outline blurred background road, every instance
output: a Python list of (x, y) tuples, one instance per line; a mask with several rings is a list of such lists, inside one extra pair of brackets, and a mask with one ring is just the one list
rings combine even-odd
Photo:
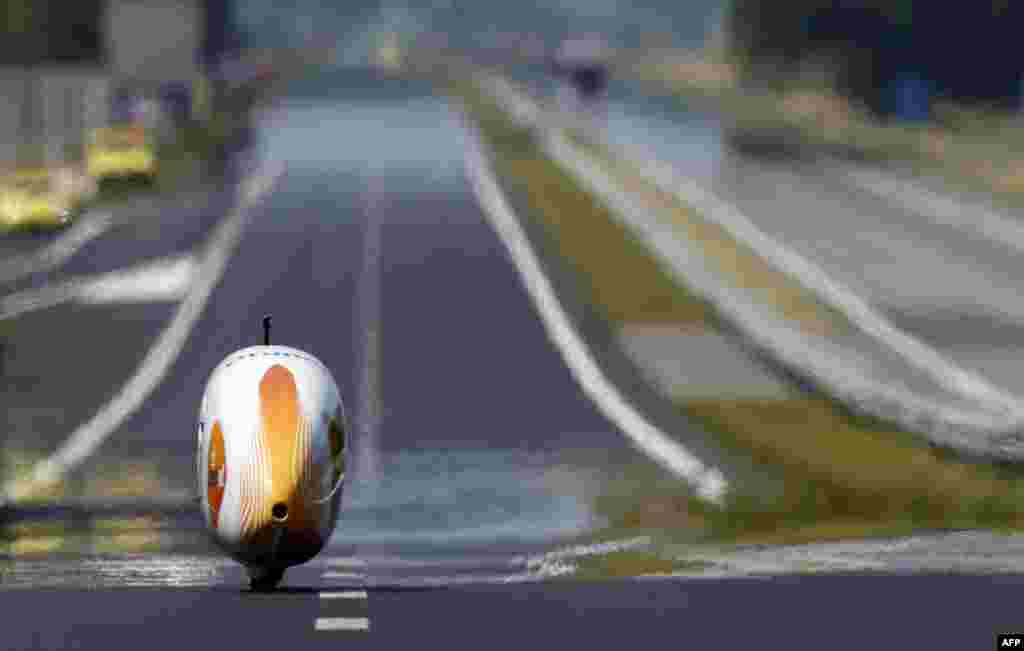
[[(17, 0), (1, 9), (0, 79), (0, 407), (6, 416), (0, 447), (0, 487), (17, 487), (0, 506), (0, 602), (10, 617), (0, 648), (106, 646), (132, 635), (152, 648), (179, 647), (203, 630), (207, 642), (406, 644), (578, 644), (616, 647), (642, 639), (684, 639), (699, 648), (753, 644), (845, 648), (915, 643), (962, 649), (1014, 628), (1012, 596), (1019, 586), (1021, 513), (1019, 468), (963, 459), (890, 425), (859, 417), (756, 354), (704, 304), (692, 323), (598, 316), (602, 293), (521, 199), (515, 205), (572, 318), (631, 406), (705, 463), (727, 470), (731, 499), (710, 506), (653, 463), (581, 388), (471, 187), (465, 165), (471, 111), (448, 96), (471, 64), (517, 79), (555, 110), (589, 120), (603, 139), (665, 162), (738, 207), (765, 232), (811, 260), (882, 312), (895, 326), (1019, 397), (1024, 395), (1019, 209), (1013, 184), (1020, 83), (1023, 73), (990, 63), (985, 87), (948, 73), (929, 36), (913, 41), (915, 55), (888, 67), (891, 42), (874, 43), (877, 66), (842, 54), (864, 24), (842, 33), (841, 5), (764, 14), (759, 2), (627, 3), (357, 3), (344, 9), (313, 2), (294, 8), (263, 0), (81, 3), (62, 16), (62, 4)], [(280, 594), (248, 595), (240, 567), (220, 556), (207, 538), (195, 502), (195, 420), (207, 376), (222, 357), (258, 341), (263, 314), (274, 315), (273, 342), (312, 352), (333, 370), (356, 430), (339, 528), (320, 558), (287, 574)], [(843, 114), (869, 133), (933, 143), (999, 162), (951, 183), (949, 158), (818, 146), (818, 132), (744, 122), (743, 111), (777, 94), (817, 93), (846, 102)], [(669, 63), (692, 59), (736, 71), (735, 96), (699, 87)], [(922, 4), (894, 3), (885, 34), (946, 33)], [(65, 457), (69, 435), (84, 428), (100, 438), (51, 482), (31, 482), (41, 460)], [(855, 509), (893, 494), (908, 511), (878, 522)], [(970, 127), (947, 128), (971, 109), (993, 127), (976, 149)], [(623, 231), (608, 265), (650, 253)], [(529, 181), (554, 196), (570, 182), (537, 175)], [(178, 335), (182, 346), (157, 365), (152, 354)], [(569, 584), (558, 577), (661, 576)], [(572, 209), (601, 215), (574, 185)], [(1012, 21), (1011, 9), (991, 9), (997, 25)], [(583, 242), (598, 247), (598, 222)], [(583, 41), (601, 55), (572, 53)], [(659, 299), (652, 284), (631, 291)], [(695, 301), (687, 287), (671, 300)]]
[[(807, 154), (795, 157), (779, 150), (768, 156), (748, 156), (723, 143), (730, 131), (718, 116), (699, 111), (686, 111), (678, 98), (644, 94), (635, 82), (610, 85), (606, 136), (614, 144), (642, 147), (686, 176), (698, 179), (748, 215), (760, 229), (813, 262), (885, 313), (896, 326), (925, 341), (966, 368), (976, 370), (1018, 396), (1024, 393), (1019, 367), (1022, 359), (1022, 307), (1019, 288), (1023, 279), (1017, 262), (1018, 244), (1005, 238), (1005, 232), (1020, 225), (1020, 218), (1013, 210), (992, 207), (989, 198), (968, 195), (944, 210), (919, 198), (897, 164), (879, 175), (896, 183), (899, 190), (890, 198), (871, 191), (874, 170), (856, 176), (861, 164)], [(1002, 237), (985, 235), (981, 227), (987, 211), (995, 211), (1008, 226)]]

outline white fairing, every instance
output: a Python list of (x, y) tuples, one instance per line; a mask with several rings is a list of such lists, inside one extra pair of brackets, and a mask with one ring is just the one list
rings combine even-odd
[(311, 355), (283, 346), (253, 346), (230, 355), (213, 371), (205, 390), (200, 411), (196, 467), (201, 506), (207, 526), (219, 546), (236, 559), (250, 566), (281, 568), (305, 562), (317, 554), (334, 531), (341, 498), (347, 452), (347, 421), (337, 386), (327, 369)]

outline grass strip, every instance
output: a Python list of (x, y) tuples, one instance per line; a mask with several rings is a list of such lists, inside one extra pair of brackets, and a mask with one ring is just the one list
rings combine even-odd
[(576, 580), (602, 580), (610, 578), (620, 578), (651, 574), (666, 574), (680, 572), (698, 573), (712, 568), (714, 564), (700, 560), (673, 559), (654, 551), (632, 550), (622, 550), (604, 554), (587, 556), (575, 561), (576, 570), (569, 578)]
[(723, 401), (688, 401), (678, 405), (716, 434), (722, 446), (750, 451), (756, 464), (783, 469), (783, 490), (768, 507), (739, 494), (728, 518), (707, 511), (711, 537), (764, 542), (798, 542), (845, 537), (858, 529), (865, 533), (887, 529), (951, 529), (974, 528), (1019, 529), (1024, 525), (1024, 486), (1018, 473), (991, 466), (959, 461), (932, 447), (921, 445), (901, 431), (858, 421), (823, 398), (812, 397), (774, 401), (733, 400)]
[(749, 544), (794, 544), (869, 537), (905, 535), (919, 531), (985, 529), (1004, 531), (1024, 529), (1024, 485), (1017, 470), (953, 459), (940, 450), (919, 445), (903, 432), (858, 422), (821, 397), (785, 400), (707, 400), (678, 402), (678, 408), (716, 434), (716, 441), (729, 452), (749, 454), (756, 466), (783, 478), (773, 491), (756, 493), (737, 481), (724, 509), (714, 510), (656, 471), (641, 466), (627, 467), (594, 504), (608, 522), (592, 539), (604, 540), (642, 533), (662, 542)]
[(140, 498), (149, 496), (179, 494), (192, 488), (166, 479), (168, 475), (158, 462), (148, 459), (112, 459), (99, 462), (90, 473), (77, 475), (53, 482), (39, 483), (32, 478), (32, 472), (38, 463), (49, 454), (49, 450), (0, 446), (0, 481), (15, 481), (26, 489), (25, 501), (43, 501), (76, 498)]

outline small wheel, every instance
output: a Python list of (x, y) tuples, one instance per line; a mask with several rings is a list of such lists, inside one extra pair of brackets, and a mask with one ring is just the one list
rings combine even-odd
[(283, 578), (284, 572), (284, 568), (254, 568), (250, 570), (250, 586), (252, 591), (261, 592), (270, 591), (274, 590)]

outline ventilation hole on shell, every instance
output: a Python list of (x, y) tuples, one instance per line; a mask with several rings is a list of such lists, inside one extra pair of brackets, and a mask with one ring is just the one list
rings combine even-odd
[(276, 522), (283, 522), (287, 520), (288, 516), (288, 506), (284, 503), (277, 503), (273, 505), (271, 515)]

